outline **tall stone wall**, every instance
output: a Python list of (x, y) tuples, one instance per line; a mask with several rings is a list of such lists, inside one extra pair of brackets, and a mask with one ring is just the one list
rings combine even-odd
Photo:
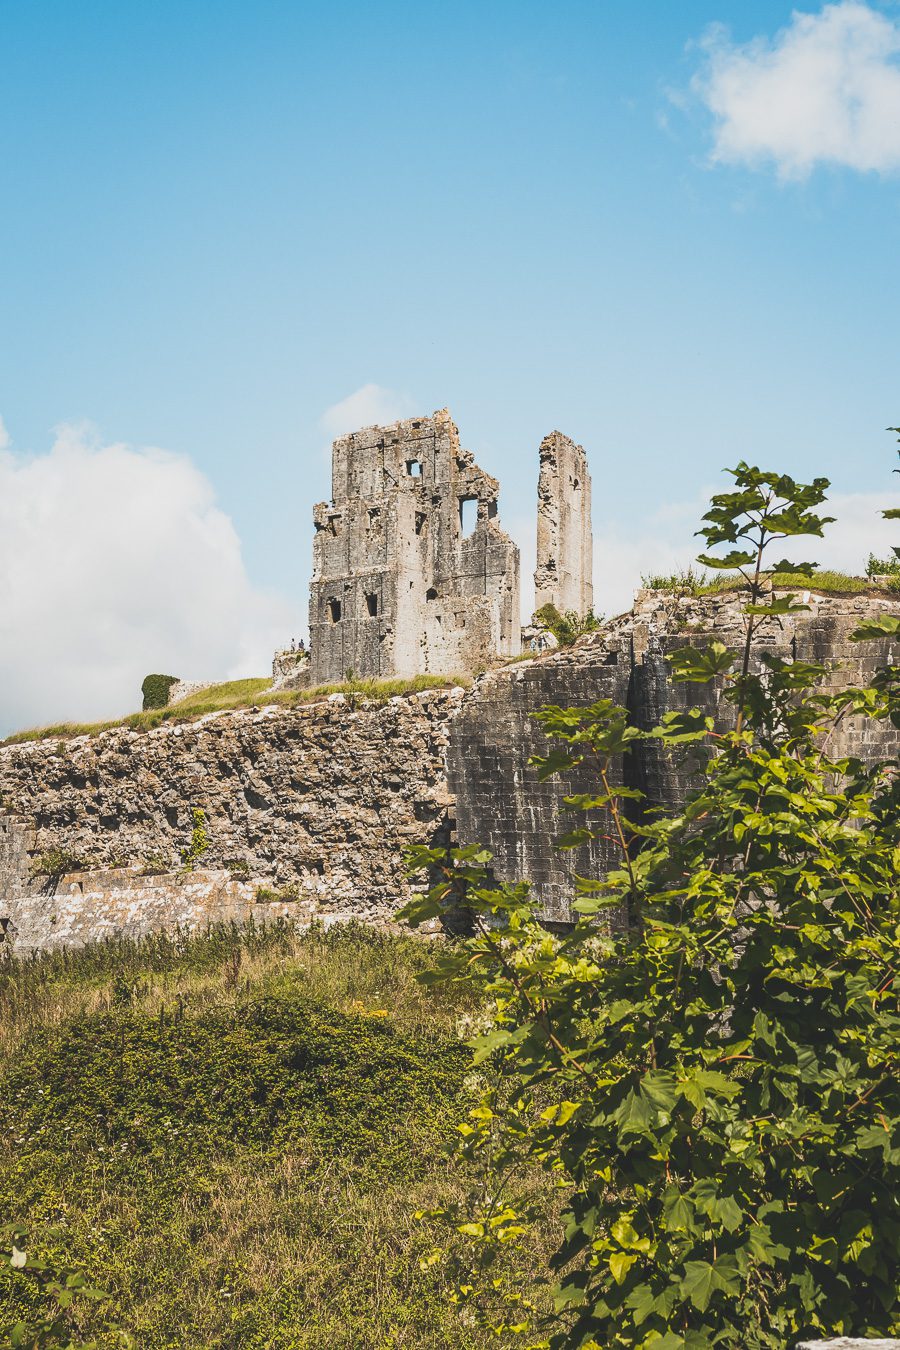
[(535, 574), (535, 611), (550, 603), (561, 613), (587, 614), (593, 607), (593, 546), (591, 516), (591, 482), (585, 450), (557, 430), (543, 439), (540, 448), (537, 524), (537, 564)]
[[(446, 842), (454, 832), (461, 842), (488, 844), (498, 880), (530, 879), (549, 921), (570, 919), (574, 874), (597, 876), (615, 859), (603, 828), (590, 846), (559, 853), (553, 842), (582, 818), (565, 810), (562, 797), (596, 787), (591, 768), (542, 784), (530, 759), (549, 747), (531, 713), (544, 705), (588, 705), (603, 697), (628, 707), (636, 724), (651, 727), (667, 709), (702, 701), (722, 719), (731, 714), (716, 686), (672, 685), (665, 660), (674, 648), (717, 638), (737, 646), (744, 623), (734, 597), (675, 598), (650, 592), (640, 595), (636, 611), (566, 650), (491, 672), (465, 691), (436, 691), (354, 707), (339, 694), (320, 704), (223, 713), (142, 733), (125, 728), (63, 742), (41, 741), (0, 748), (0, 929), (11, 930), (19, 949), (88, 940), (114, 932), (140, 933), (161, 925), (284, 913), (296, 917), (389, 919), (410, 893), (401, 855), (410, 844)], [(900, 661), (900, 642), (852, 643), (849, 635), (867, 613), (900, 612), (900, 601), (864, 596), (810, 599), (810, 611), (762, 634), (759, 643), (786, 656), (834, 663), (833, 685), (866, 682), (883, 663)], [(653, 804), (676, 807), (692, 784), (690, 763), (649, 743), (614, 767), (618, 780), (643, 789)], [(900, 734), (888, 724), (846, 719), (830, 748), (873, 761), (899, 756)], [(179, 874), (180, 855), (190, 844), (193, 808), (203, 808), (209, 842), (200, 873)], [(83, 860), (84, 871), (56, 882), (29, 877), (34, 863), (54, 849)], [(265, 905), (254, 904), (260, 885), (267, 891)]]
[[(649, 729), (670, 709), (705, 705), (721, 724), (734, 715), (731, 705), (723, 702), (721, 682), (705, 686), (672, 683), (666, 659), (677, 648), (719, 639), (737, 650), (742, 643), (744, 632), (742, 610), (733, 595), (681, 598), (650, 592), (640, 594), (634, 612), (568, 649), (482, 680), (462, 703), (448, 743), (448, 779), (455, 798), (460, 839), (485, 842), (493, 851), (495, 875), (501, 880), (530, 879), (548, 919), (563, 922), (570, 918), (574, 875), (597, 876), (617, 861), (608, 818), (600, 814), (591, 822), (604, 826), (590, 846), (560, 853), (553, 841), (583, 819), (564, 810), (563, 796), (597, 790), (596, 774), (588, 767), (567, 778), (541, 782), (530, 756), (546, 753), (548, 744), (530, 714), (542, 705), (585, 706), (605, 697), (628, 708), (634, 723)], [(809, 612), (792, 616), (760, 632), (756, 653), (765, 648), (788, 657), (832, 666), (831, 687), (866, 684), (880, 665), (900, 661), (900, 642), (887, 640), (857, 644), (849, 637), (864, 616), (888, 611), (900, 615), (900, 601), (871, 596), (823, 597), (809, 594)], [(681, 751), (667, 752), (654, 742), (643, 743), (614, 768), (619, 781), (644, 791), (650, 804), (676, 809), (697, 779), (695, 763)], [(829, 745), (835, 755), (857, 755), (869, 763), (900, 756), (900, 734), (887, 722), (846, 718)]]
[[(431, 416), (401, 421), (389, 427), (371, 427), (336, 440), (333, 447), (332, 501), (315, 506), (314, 568), (310, 596), (311, 679), (315, 683), (344, 679), (347, 670), (365, 676), (413, 675), (422, 672), (451, 674), (479, 669), (500, 657), (517, 653), (519, 645), (519, 556), (517, 547), (500, 528), (497, 519), (498, 482), (476, 465), (471, 453), (461, 448), (457, 429), (446, 409)], [(470, 535), (463, 529), (463, 517), (468, 503), (475, 505), (476, 522)]]
[[(466, 843), (481, 842), (493, 852), (495, 874), (499, 880), (529, 879), (549, 922), (570, 921), (574, 874), (595, 877), (612, 867), (616, 859), (605, 830), (587, 846), (566, 852), (554, 847), (556, 839), (586, 819), (564, 807), (564, 796), (596, 790), (596, 781), (589, 767), (542, 782), (530, 758), (547, 754), (552, 746), (532, 714), (547, 705), (585, 706), (605, 698), (622, 705), (627, 701), (631, 671), (630, 642), (615, 637), (601, 647), (578, 648), (508, 669), (478, 683), (462, 704), (453, 725), (448, 748), (448, 782), (455, 799), (459, 839)], [(627, 767), (619, 760), (613, 770), (620, 782)], [(595, 812), (590, 823), (601, 824), (607, 817)]]
[[(233, 907), (249, 903), (260, 885), (273, 892), (290, 886), (294, 914), (387, 919), (410, 894), (402, 857), (409, 844), (447, 838), (450, 827), (444, 763), (451, 715), (464, 693), (458, 689), (428, 692), (355, 709), (340, 695), (318, 705), (223, 713), (142, 733), (123, 728), (63, 742), (37, 741), (0, 749), (0, 912), (21, 934), (34, 930), (33, 915), (55, 916), (66, 897), (64, 929), (82, 940), (115, 930), (132, 931), (135, 915), (142, 912), (148, 927), (158, 925), (165, 910), (164, 888), (172, 898), (169, 921), (233, 916)], [(186, 894), (178, 874), (183, 853), (191, 844), (194, 808), (203, 809), (209, 846), (198, 861), (208, 889)], [(30, 868), (55, 850), (68, 854), (74, 882), (29, 877)], [(249, 890), (222, 889), (229, 867), (252, 882)], [(164, 873), (151, 884), (140, 872)]]

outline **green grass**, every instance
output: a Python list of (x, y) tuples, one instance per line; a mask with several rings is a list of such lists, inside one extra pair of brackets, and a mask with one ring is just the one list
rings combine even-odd
[[(468, 1182), (448, 1162), (447, 1148), (472, 1099), (471, 1064), (456, 1025), (477, 1012), (464, 993), (423, 987), (415, 977), (432, 962), (431, 947), (419, 939), (356, 927), (298, 933), (285, 923), (267, 928), (219, 928), (202, 937), (161, 936), (0, 965), (0, 1214), (31, 1227), (33, 1249), (79, 1269), (113, 1296), (109, 1314), (145, 1350), (387, 1350), (476, 1350), (497, 1344), (460, 1318), (448, 1301), (443, 1267), (427, 1263), (435, 1235), (414, 1213), (463, 1196)], [(25, 1276), (0, 1268), (0, 1327), (23, 1314), (33, 1296)], [(102, 1328), (106, 1312), (88, 1306), (78, 1330), (112, 1347)], [(543, 1270), (540, 1251), (526, 1258)]]
[(422, 675), (385, 680), (357, 679), (292, 691), (272, 690), (270, 681), (264, 678), (248, 679), (210, 686), (169, 707), (130, 714), (120, 719), (84, 724), (65, 722), (17, 732), (0, 741), (0, 746), (45, 739), (63, 739), (84, 735), (93, 736), (116, 727), (127, 727), (137, 730), (149, 730), (168, 722), (191, 721), (210, 713), (249, 707), (278, 706), (293, 706), (321, 701), (333, 693), (342, 693), (353, 703), (364, 701), (385, 702), (393, 696), (469, 684), (465, 677)]
[[(736, 591), (745, 583), (739, 574), (727, 572), (719, 573), (699, 571), (689, 568), (681, 572), (670, 574), (652, 574), (641, 577), (645, 588), (698, 597)], [(773, 579), (778, 589), (792, 589), (800, 592), (808, 590), (822, 594), (842, 596), (862, 594), (880, 595), (892, 593), (892, 586), (875, 586), (870, 579), (832, 570), (817, 571), (810, 579), (802, 574), (776, 573)]]

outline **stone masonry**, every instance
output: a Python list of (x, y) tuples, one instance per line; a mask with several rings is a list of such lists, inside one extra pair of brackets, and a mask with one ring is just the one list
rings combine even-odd
[(554, 431), (541, 442), (538, 490), (537, 538), (537, 565), (535, 573), (535, 612), (550, 603), (562, 614), (573, 612), (582, 617), (593, 609), (593, 545), (591, 519), (591, 482), (585, 450), (558, 431)]
[[(472, 453), (461, 448), (458, 431), (446, 409), (430, 416), (411, 419), (386, 427), (371, 427), (336, 440), (332, 451), (332, 501), (315, 506), (314, 566), (310, 594), (311, 683), (344, 680), (349, 670), (359, 677), (474, 672), (519, 651), (519, 551), (497, 521), (499, 484), (475, 464)], [(471, 507), (475, 518), (469, 531), (466, 515)]]
[[(635, 724), (650, 727), (669, 709), (700, 701), (721, 720), (731, 715), (718, 686), (673, 685), (665, 658), (676, 647), (718, 638), (736, 647), (744, 621), (734, 595), (680, 597), (650, 591), (641, 593), (634, 611), (566, 649), (490, 671), (469, 690), (441, 690), (356, 705), (341, 693), (317, 704), (218, 713), (144, 732), (118, 727), (91, 738), (35, 741), (0, 748), (0, 927), (13, 951), (88, 940), (117, 932), (138, 934), (160, 926), (197, 926), (216, 919), (258, 917), (389, 920), (410, 893), (402, 853), (410, 844), (485, 843), (492, 851), (498, 880), (530, 879), (548, 921), (570, 920), (574, 874), (597, 875), (611, 864), (606, 828), (587, 846), (563, 854), (553, 842), (581, 818), (566, 812), (563, 795), (593, 790), (589, 767), (564, 780), (540, 781), (530, 758), (550, 747), (531, 714), (544, 704), (586, 705), (604, 697), (626, 706)], [(873, 613), (900, 613), (900, 600), (872, 595), (829, 597), (810, 594), (808, 613), (790, 616), (760, 635), (758, 649), (833, 665), (834, 685), (867, 682), (879, 665), (900, 661), (900, 642), (888, 639), (858, 645), (848, 639), (862, 618)], [(694, 780), (688, 759), (647, 742), (616, 767), (620, 781), (644, 790), (651, 804), (677, 809)], [(898, 758), (900, 734), (887, 723), (845, 719), (830, 749), (872, 761)], [(210, 843), (197, 873), (180, 874), (180, 857), (191, 841), (192, 809), (202, 808)], [(83, 869), (55, 881), (31, 876), (34, 864), (56, 849)]]
[[(262, 888), (279, 894), (289, 889), (288, 909), (267, 902), (256, 910), (259, 916), (389, 918), (410, 893), (402, 855), (410, 844), (449, 837), (445, 758), (452, 711), (464, 694), (456, 687), (355, 707), (340, 693), (318, 704), (210, 714), (196, 721), (137, 732), (125, 727), (63, 741), (35, 741), (0, 749), (0, 923), (21, 946), (52, 945), (120, 931), (137, 933), (153, 927), (231, 918)], [(197, 864), (202, 871), (181, 876), (180, 863), (192, 837), (192, 810), (203, 810), (209, 845)], [(29, 876), (34, 864), (56, 850), (67, 854), (73, 874), (56, 880)], [(251, 883), (226, 885), (232, 873)]]

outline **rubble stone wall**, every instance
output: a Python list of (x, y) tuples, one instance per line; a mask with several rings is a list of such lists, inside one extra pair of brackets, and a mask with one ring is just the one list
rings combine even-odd
[[(530, 879), (549, 921), (568, 921), (575, 874), (595, 876), (610, 865), (609, 845), (601, 838), (570, 852), (554, 848), (557, 837), (582, 819), (567, 812), (561, 798), (596, 786), (590, 769), (542, 783), (530, 758), (549, 747), (532, 713), (546, 704), (587, 705), (604, 697), (627, 706), (636, 724), (650, 727), (669, 709), (703, 700), (722, 720), (732, 712), (716, 686), (674, 685), (665, 660), (675, 647), (719, 638), (735, 647), (742, 634), (742, 616), (733, 596), (675, 597), (646, 592), (633, 612), (569, 648), (490, 672), (469, 690), (438, 690), (355, 707), (339, 694), (320, 704), (226, 712), (145, 732), (122, 728), (66, 741), (45, 740), (0, 748), (0, 926), (17, 949), (88, 940), (118, 931), (134, 934), (161, 926), (286, 913), (300, 918), (388, 920), (410, 895), (402, 854), (413, 843), (484, 843), (493, 851), (498, 880)], [(865, 596), (809, 598), (810, 610), (761, 635), (759, 644), (786, 656), (832, 663), (835, 686), (866, 682), (880, 664), (900, 661), (899, 642), (851, 643), (849, 635), (866, 614), (900, 611), (900, 601)], [(645, 744), (614, 769), (619, 780), (644, 789), (652, 803), (677, 807), (691, 786), (691, 770), (682, 755)], [(837, 754), (856, 754), (870, 762), (898, 757), (900, 734), (887, 723), (846, 720), (831, 747)], [(201, 808), (210, 845), (198, 861), (203, 873), (179, 874), (182, 853), (190, 847), (195, 808)], [(83, 862), (84, 872), (55, 880), (29, 875), (53, 849)], [(268, 893), (264, 905), (255, 903), (260, 886)]]
[[(175, 885), (170, 922), (177, 923), (184, 892), (178, 889), (178, 868), (191, 843), (194, 809), (202, 809), (208, 846), (197, 862), (204, 870), (230, 869), (252, 882), (251, 890), (223, 891), (191, 912), (230, 916), (229, 906), (244, 904), (260, 885), (277, 893), (290, 886), (295, 913), (310, 917), (347, 916), (375, 920), (389, 918), (410, 894), (402, 857), (407, 845), (446, 838), (450, 827), (444, 765), (451, 713), (464, 693), (455, 689), (432, 691), (355, 708), (340, 694), (321, 704), (213, 714), (199, 720), (140, 732), (120, 727), (91, 738), (28, 742), (0, 750), (0, 915), (24, 935), (27, 916), (39, 910), (51, 917), (64, 894), (67, 898), (66, 930), (81, 940), (111, 932), (110, 916), (118, 912), (122, 931), (129, 931), (132, 899), (153, 927), (166, 913), (160, 886)], [(75, 881), (28, 875), (58, 849), (81, 871)], [(149, 896), (145, 869), (171, 874)], [(132, 880), (101, 878), (97, 875), (130, 868)], [(95, 926), (89, 917), (94, 910), (107, 916)], [(108, 904), (97, 897), (115, 891)]]

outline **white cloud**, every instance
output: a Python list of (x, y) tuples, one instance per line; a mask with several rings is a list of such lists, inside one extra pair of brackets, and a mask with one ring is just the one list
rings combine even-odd
[(253, 587), (243, 566), (240, 543), (230, 518), (215, 505), (212, 485), (188, 459), (159, 450), (97, 444), (85, 428), (62, 427), (49, 453), (26, 458), (0, 446), (0, 731), (63, 719), (91, 720), (116, 715), (139, 706), (143, 675), (155, 670), (193, 679), (224, 679), (269, 673), (272, 650), (301, 629), (298, 607)]
[[(694, 559), (703, 549), (703, 541), (692, 536), (705, 509), (708, 494), (691, 502), (670, 504), (644, 520), (639, 528), (624, 533), (613, 523), (595, 523), (594, 572), (595, 609), (608, 616), (627, 611), (644, 574), (668, 575), (691, 565), (700, 570)], [(826, 504), (826, 514), (835, 516), (835, 523), (826, 527), (823, 539), (803, 538), (786, 542), (781, 552), (792, 558), (818, 562), (821, 567), (862, 576), (870, 553), (890, 559), (892, 545), (900, 545), (900, 531), (896, 521), (885, 521), (880, 514), (885, 507), (900, 505), (898, 492), (879, 494), (833, 494)]]
[(705, 70), (696, 76), (693, 85), (715, 118), (713, 160), (723, 163), (757, 165), (773, 163), (782, 179), (804, 178), (819, 164), (829, 164), (885, 174), (900, 171), (900, 24), (858, 0), (840, 0), (813, 14), (794, 11), (790, 24), (772, 38), (760, 37), (744, 45), (734, 45), (721, 25), (710, 29), (702, 43), (706, 58)]
[(320, 417), (320, 426), (331, 439), (374, 425), (388, 425), (416, 413), (409, 396), (372, 383), (367, 383), (341, 401), (329, 407)]

